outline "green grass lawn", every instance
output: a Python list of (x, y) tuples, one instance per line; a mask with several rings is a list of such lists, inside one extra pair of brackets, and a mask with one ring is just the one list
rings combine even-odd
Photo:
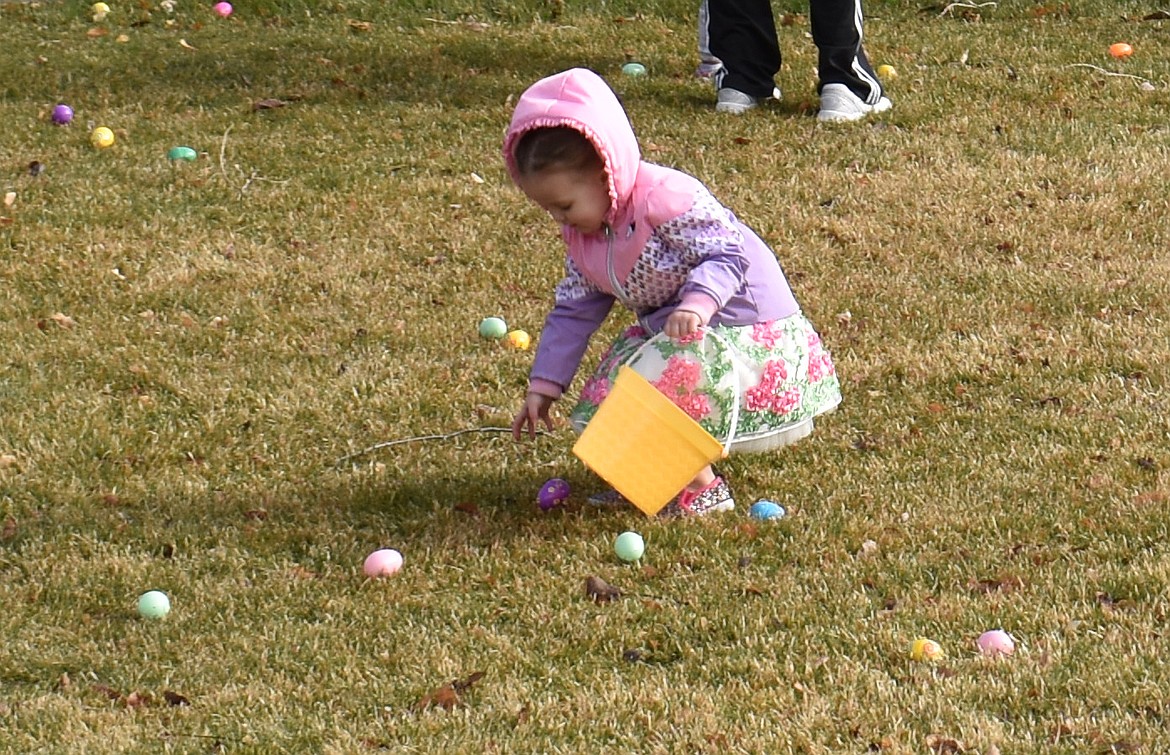
[[(1170, 22), (1151, 0), (938, 4), (870, 2), (866, 41), (873, 62), (895, 66), (891, 113), (856, 126), (819, 126), (806, 4), (780, 2), (784, 100), (739, 118), (715, 116), (710, 86), (693, 79), (695, 2), (258, 1), (221, 20), (204, 4), (117, 3), (99, 24), (85, 2), (0, 3), (0, 340), (0, 752), (169, 752), (1154, 753), (1170, 751), (1168, 600), (1170, 229)], [(591, 509), (583, 499), (602, 486), (571, 453), (567, 426), (527, 444), (488, 430), (363, 450), (390, 441), (508, 425), (522, 398), (531, 356), (477, 336), (479, 319), (494, 314), (537, 337), (563, 260), (556, 226), (509, 184), (498, 150), (516, 96), (538, 77), (578, 64), (602, 72), (623, 98), (648, 158), (695, 174), (774, 246), (801, 302), (835, 356), (846, 400), (806, 441), (776, 454), (731, 457), (726, 466), (740, 505), (733, 514), (680, 523)], [(406, 566), (393, 578), (366, 580), (361, 561), (382, 546), (401, 550)], [(533, 503), (542, 481), (555, 475), (574, 485), (569, 506), (544, 515)], [(1019, 642), (1012, 658), (982, 659), (974, 639), (1001, 626)], [(612, 554), (613, 537), (631, 528), (647, 539), (643, 562), (626, 566)], [(148, 589), (165, 590), (174, 608), (164, 620), (139, 619), (134, 603)], [(756, 523), (745, 512), (760, 497), (788, 507), (784, 520)], [(934, 664), (909, 658), (915, 637), (936, 639), (948, 655)], [(598, 604), (585, 593), (586, 577), (602, 577), (623, 595)], [(97, 125), (114, 130), (116, 144), (99, 151), (88, 140)], [(72, 125), (50, 123), (58, 101), (76, 109)], [(168, 162), (173, 146), (193, 147), (195, 162)], [(644, 79), (619, 74), (630, 58), (648, 66)], [(1107, 54), (1117, 40), (1135, 47), (1127, 61)]]

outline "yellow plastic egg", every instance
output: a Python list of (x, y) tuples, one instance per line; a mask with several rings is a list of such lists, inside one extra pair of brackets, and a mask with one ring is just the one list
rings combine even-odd
[(115, 141), (115, 136), (111, 129), (104, 127), (99, 127), (94, 129), (90, 136), (92, 145), (99, 149), (107, 148), (113, 145)]
[(507, 333), (506, 338), (509, 345), (519, 350), (526, 350), (529, 348), (531, 341), (529, 334), (523, 330), (514, 330)]
[(922, 637), (914, 640), (911, 647), (911, 658), (916, 661), (933, 661), (941, 659), (945, 657), (945, 653), (940, 645), (935, 641)]

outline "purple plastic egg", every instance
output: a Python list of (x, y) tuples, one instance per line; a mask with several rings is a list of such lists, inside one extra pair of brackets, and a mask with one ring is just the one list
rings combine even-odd
[(560, 478), (553, 478), (546, 481), (542, 486), (536, 499), (541, 510), (546, 512), (554, 508), (564, 502), (570, 496), (570, 486), (566, 481)]
[(51, 117), (53, 122), (58, 125), (64, 125), (70, 123), (74, 116), (73, 109), (67, 105), (63, 104), (59, 104), (53, 108)]

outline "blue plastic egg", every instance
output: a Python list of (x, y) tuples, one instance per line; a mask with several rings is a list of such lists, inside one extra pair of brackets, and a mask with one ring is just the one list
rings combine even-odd
[(775, 502), (768, 500), (760, 500), (750, 507), (749, 513), (752, 518), (763, 521), (780, 518), (785, 516), (786, 512), (784, 508)]

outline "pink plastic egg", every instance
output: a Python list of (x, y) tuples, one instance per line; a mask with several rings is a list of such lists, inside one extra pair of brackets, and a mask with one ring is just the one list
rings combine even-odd
[(1015, 643), (1011, 635), (1001, 629), (986, 631), (977, 638), (977, 647), (983, 656), (990, 657), (1008, 656), (1015, 652)]
[(232, 14), (233, 10), (233, 6), (228, 2), (217, 2), (213, 7), (213, 11), (221, 17), (226, 18)]
[(398, 572), (403, 564), (403, 557), (399, 551), (392, 549), (381, 549), (373, 552), (364, 560), (363, 570), (367, 577), (374, 578), (385, 576), (390, 576)]

